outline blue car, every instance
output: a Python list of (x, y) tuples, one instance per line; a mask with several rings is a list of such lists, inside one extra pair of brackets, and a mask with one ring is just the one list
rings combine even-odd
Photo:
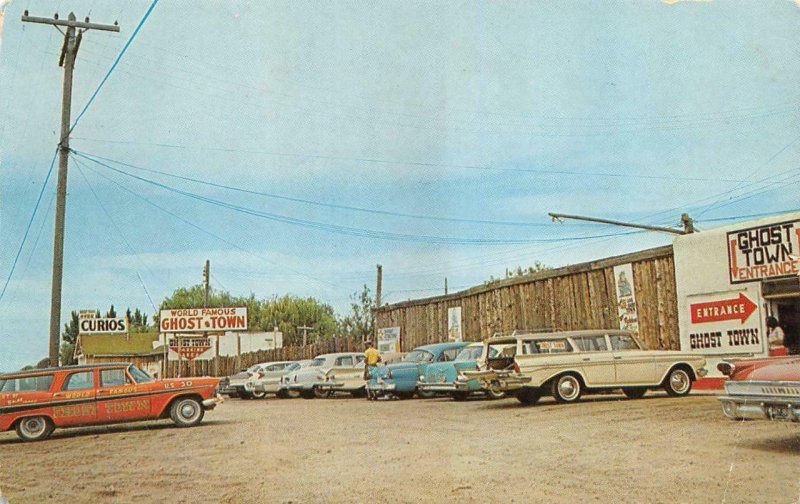
[[(417, 385), (420, 375), (424, 375), (430, 365), (434, 363), (453, 361), (461, 350), (469, 344), (466, 342), (448, 342), (421, 346), (408, 353), (399, 363), (376, 367), (370, 375), (367, 386), (369, 397), (375, 397), (381, 395), (392, 395), (402, 398), (411, 398), (417, 391)], [(434, 392), (420, 391), (420, 397), (426, 398), (434, 396)]]
[[(459, 371), (464, 370), (479, 370), (478, 362), (482, 357), (485, 345), (481, 343), (472, 343), (462, 349), (453, 361), (433, 363), (427, 366), (425, 373), (420, 374), (417, 389), (419, 394), (449, 394), (456, 400), (465, 400), (470, 394), (482, 393), (492, 399), (504, 398), (505, 393), (482, 389), (480, 382), (476, 379), (459, 378)], [(490, 346), (490, 358), (499, 350)]]

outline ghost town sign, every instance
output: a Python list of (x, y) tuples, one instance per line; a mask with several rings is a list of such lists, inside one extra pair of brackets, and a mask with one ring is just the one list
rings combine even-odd
[(228, 307), (226, 308), (203, 308), (169, 309), (160, 311), (160, 320), (159, 324), (161, 332), (167, 333), (180, 332), (236, 331), (248, 329), (247, 307)]
[(800, 262), (797, 258), (800, 253), (800, 221), (791, 221), (761, 226), (727, 233), (730, 282), (735, 283), (750, 282), (768, 278), (797, 275), (800, 270)]

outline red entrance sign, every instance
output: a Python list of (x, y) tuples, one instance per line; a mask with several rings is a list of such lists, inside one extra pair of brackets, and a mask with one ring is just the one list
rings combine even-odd
[(211, 346), (209, 338), (201, 337), (199, 338), (181, 338), (179, 342), (174, 339), (170, 341), (170, 349), (179, 354), (183, 359), (192, 360), (211, 348)]
[(693, 324), (724, 321), (731, 320), (739, 320), (743, 324), (755, 310), (758, 307), (753, 302), (741, 292), (737, 298), (708, 302), (690, 304), (691, 318)]

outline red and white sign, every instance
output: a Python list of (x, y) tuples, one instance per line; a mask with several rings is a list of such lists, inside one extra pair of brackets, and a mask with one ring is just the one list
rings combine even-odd
[(160, 330), (165, 333), (176, 332), (236, 331), (248, 329), (247, 307), (228, 307), (226, 308), (204, 308), (170, 309), (160, 311)]
[(727, 237), (730, 283), (738, 283), (758, 281), (762, 279), (798, 275), (800, 270), (800, 221), (790, 221), (728, 232)]
[(700, 324), (704, 323), (725, 321), (738, 319), (740, 323), (744, 323), (756, 309), (757, 305), (750, 300), (744, 293), (739, 293), (739, 297), (715, 301), (696, 303), (690, 304), (691, 318), (692, 324)]
[(209, 338), (205, 337), (183, 337), (179, 338), (170, 339), (169, 344), (169, 348), (180, 356), (188, 360), (192, 360), (199, 356), (211, 348), (211, 343)]

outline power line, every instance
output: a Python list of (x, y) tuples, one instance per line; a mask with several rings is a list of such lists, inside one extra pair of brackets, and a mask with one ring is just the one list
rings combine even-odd
[(29, 234), (32, 224), (37, 212), (48, 182), (55, 166), (55, 161), (58, 155), (58, 149), (56, 149), (49, 168), (36, 201), (33, 211), (27, 225), (21, 242), (14, 258), (12, 265), (5, 282), (2, 291), (0, 291), (0, 301), (2, 301), (17, 265), (20, 256)]
[(86, 112), (119, 63), (121, 59), (145, 22), (148, 18), (159, 0), (154, 0), (151, 4), (125, 44), (107, 72), (81, 111), (78, 115), (70, 128), (70, 132), (75, 128), (80, 120)]
[(123, 171), (101, 162), (91, 157), (76, 153), (76, 155), (83, 157), (113, 171), (181, 195), (234, 211), (279, 222), (341, 234), (370, 238), (398, 241), (408, 241), (441, 244), (468, 245), (488, 245), (534, 243), (556, 243), (604, 237), (610, 235), (588, 236), (590, 237), (579, 236), (559, 238), (527, 239), (500, 239), (478, 238), (447, 237), (406, 233), (396, 233), (329, 224), (260, 211), (250, 208), (232, 204), (179, 189)]

